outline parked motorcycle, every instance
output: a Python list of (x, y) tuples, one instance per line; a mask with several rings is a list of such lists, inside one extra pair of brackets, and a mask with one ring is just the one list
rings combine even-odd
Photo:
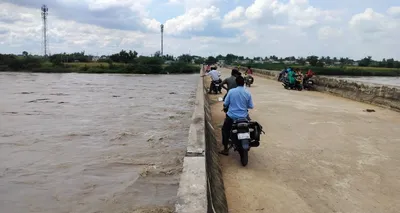
[(232, 148), (239, 153), (242, 165), (245, 166), (248, 164), (248, 153), (251, 147), (258, 147), (260, 144), (260, 137), (261, 133), (266, 133), (262, 130), (262, 126), (256, 122), (252, 121), (248, 119), (240, 119), (233, 122), (230, 137), (230, 144), (229, 148)]
[(306, 79), (304, 79), (303, 85), (304, 89), (311, 90), (313, 89), (314, 85), (314, 81), (310, 78)]
[(210, 89), (210, 93), (214, 92), (215, 94), (222, 93), (222, 85), (220, 83), (222, 82), (218, 81), (212, 81), (211, 87)]
[(278, 80), (280, 82), (284, 82), (287, 77), (287, 73), (284, 72), (286, 71), (282, 71), (279, 73)]
[[(249, 117), (247, 118), (239, 119), (234, 121), (230, 132), (229, 141), (229, 149), (234, 148), (234, 151), (237, 151), (239, 153), (242, 165), (245, 166), (248, 164), (248, 153), (251, 147), (258, 147), (260, 144), (260, 138), (261, 134), (265, 134), (261, 125), (257, 121), (252, 121)], [(228, 108), (223, 108), (225, 113), (228, 111)]]
[(301, 81), (296, 80), (295, 84), (290, 84), (288, 78), (286, 78), (283, 83), (282, 85), (283, 85), (285, 89), (290, 89), (295, 90), (302, 91), (303, 87), (303, 85)]

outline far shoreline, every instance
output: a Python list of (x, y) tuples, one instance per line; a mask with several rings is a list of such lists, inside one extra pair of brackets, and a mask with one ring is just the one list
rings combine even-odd
[(18, 70), (19, 71), (6, 70), (2, 70), (0, 73), (31, 73), (50, 74), (68, 74), (72, 73), (77, 74), (109, 74), (128, 75), (188, 75), (197, 74), (197, 72), (179, 73), (141, 73), (123, 72), (107, 71), (103, 72), (99, 72), (81, 71), (63, 71), (59, 72), (55, 71), (54, 72), (40, 71)]

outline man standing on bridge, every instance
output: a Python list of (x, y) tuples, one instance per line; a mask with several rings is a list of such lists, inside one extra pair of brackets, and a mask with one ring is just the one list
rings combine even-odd
[[(224, 97), (223, 96), (223, 101), (224, 101), (230, 89), (236, 88), (237, 86), (236, 81), (236, 77), (239, 76), (239, 71), (235, 69), (232, 69), (231, 74), (231, 76), (223, 80), (221, 84), (222, 88), (223, 88), (227, 91)], [(226, 83), (227, 87), (225, 85)]]
[(207, 76), (211, 76), (211, 80), (209, 93), (211, 94), (213, 86), (213, 82), (217, 82), (220, 83), (221, 81), (220, 77), (220, 73), (216, 70), (216, 67), (212, 67), (211, 70), (203, 75), (200, 76), (202, 77)]
[(224, 104), (224, 111), (228, 109), (224, 123), (222, 129), (222, 141), (224, 149), (219, 153), (225, 155), (229, 155), (229, 148), (228, 150), (229, 143), (230, 131), (231, 131), (234, 120), (245, 118), (249, 118), (248, 109), (253, 109), (254, 107), (251, 95), (249, 91), (244, 88), (245, 82), (243, 76), (237, 76), (236, 81), (237, 87), (230, 90), (225, 99)]

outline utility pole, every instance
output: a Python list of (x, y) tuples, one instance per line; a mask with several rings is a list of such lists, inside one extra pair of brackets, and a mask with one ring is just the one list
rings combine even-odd
[(161, 56), (163, 56), (163, 38), (164, 26), (162, 23), (160, 27), (161, 27)]

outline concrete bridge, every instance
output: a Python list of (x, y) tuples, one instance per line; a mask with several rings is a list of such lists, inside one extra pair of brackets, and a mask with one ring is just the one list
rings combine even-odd
[[(400, 113), (380, 106), (385, 105), (394, 109), (400, 102), (397, 89), (388, 89), (391, 95), (379, 93), (380, 107), (314, 91), (286, 91), (278, 81), (272, 80), (273, 76), (264, 72), (258, 72), (253, 86), (248, 88), (254, 98), (255, 109), (250, 112), (251, 118), (262, 124), (266, 133), (262, 138), (260, 147), (254, 148), (249, 152), (249, 164), (245, 167), (241, 166), (238, 154), (231, 151), (230, 156), (220, 156), (216, 153), (220, 148), (220, 130), (225, 115), (222, 111), (222, 103), (216, 99), (222, 95), (205, 95), (208, 82), (199, 82), (196, 107), (190, 134), (188, 150), (178, 194), (180, 199), (176, 206), (176, 212), (202, 212), (235, 213), (258, 212), (306, 213), (335, 212), (373, 213), (380, 212), (391, 213), (400, 212), (400, 126)], [(231, 72), (227, 69), (221, 69), (223, 77), (228, 77)], [(372, 98), (371, 103), (377, 104), (378, 98)], [(376, 112), (367, 112), (366, 109), (374, 109)], [(363, 96), (360, 92), (352, 97)]]

